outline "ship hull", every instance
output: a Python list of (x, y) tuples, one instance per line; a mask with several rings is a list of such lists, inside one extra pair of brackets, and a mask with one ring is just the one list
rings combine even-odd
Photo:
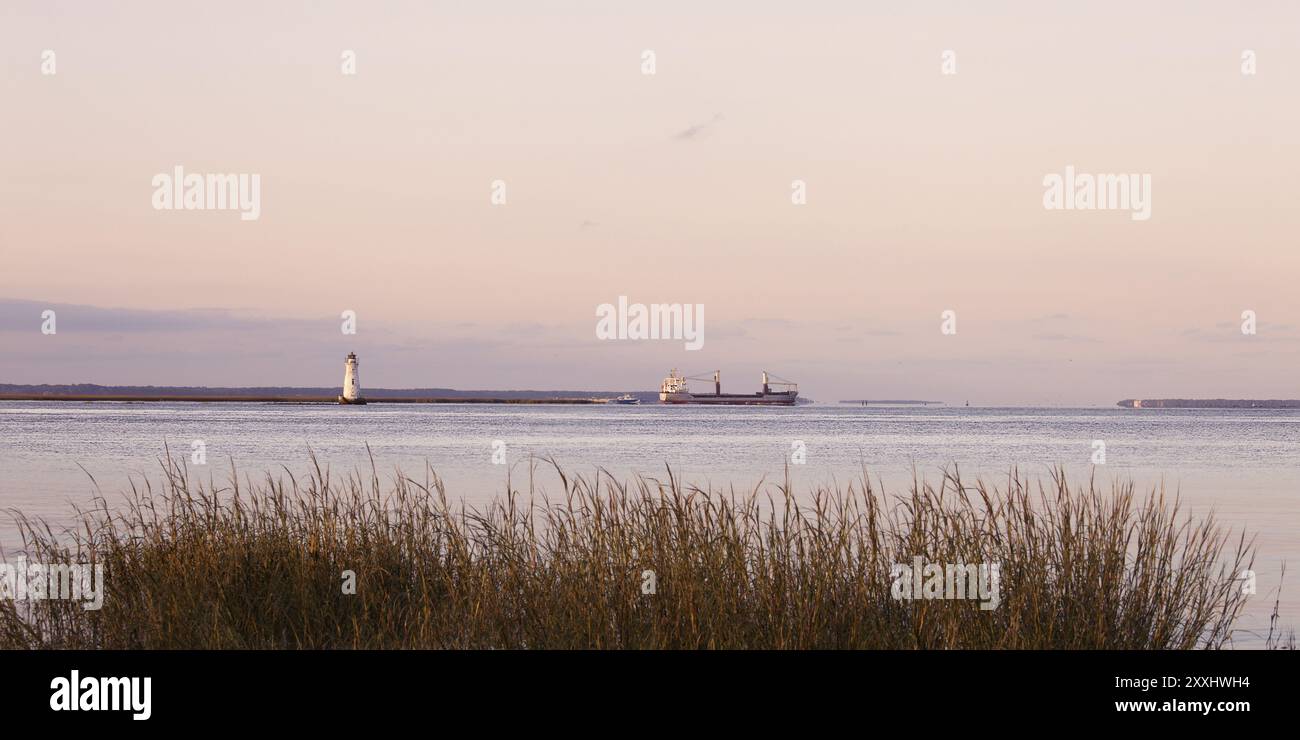
[(798, 393), (712, 394), (672, 393), (660, 393), (660, 403), (675, 405), (750, 405), (773, 406), (791, 406), (795, 405)]

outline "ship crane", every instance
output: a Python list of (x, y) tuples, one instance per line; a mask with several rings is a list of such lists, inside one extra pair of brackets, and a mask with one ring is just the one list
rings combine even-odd
[[(797, 383), (768, 372), (765, 369), (762, 374), (763, 382), (763, 393), (768, 393), (770, 387), (778, 387), (782, 392), (797, 391), (798, 387)], [(770, 382), (773, 380), (777, 382)]]
[(720, 374), (720, 370), (714, 370), (711, 377), (703, 374), (695, 376), (688, 376), (683, 379), (689, 381), (691, 380), (704, 381), (712, 380), (715, 386), (715, 396), (721, 396)]

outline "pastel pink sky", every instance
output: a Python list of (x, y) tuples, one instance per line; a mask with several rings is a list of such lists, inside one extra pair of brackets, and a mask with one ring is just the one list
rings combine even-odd
[[(709, 3), (490, 3), (99, 3), (7, 1), (0, 10), (0, 172), (0, 382), (207, 385), (328, 385), (341, 383), (343, 354), (359, 352), (364, 386), (653, 390), (671, 366), (693, 374), (721, 368), (732, 390), (751, 390), (762, 368), (796, 380), (815, 399), (904, 397), (991, 404), (1109, 404), (1123, 397), (1300, 397), (1300, 211), (1300, 145), (1300, 6), (1293, 2)], [(687, 353), (680, 342), (597, 342), (594, 308), (623, 294), (632, 301), (706, 304), (705, 349)], [(1152, 219), (1133, 222), (1127, 212), (1044, 211), (1042, 178), (1071, 164), (1081, 172), (1149, 173), (1153, 179)], [(232, 212), (154, 211), (150, 178), (179, 164), (191, 172), (260, 173), (261, 219), (247, 223)], [(40, 335), (40, 306), (61, 307), (57, 336)], [(357, 311), (359, 335), (341, 336), (339, 313)], [(942, 310), (958, 311), (957, 336), (939, 333)], [(790, 182), (807, 181), (808, 205), (790, 205)], [(507, 182), (508, 205), (489, 204), (491, 181)], [(41, 75), (42, 50), (57, 52), (57, 75)], [(357, 75), (340, 74), (342, 50), (356, 51)], [(1256, 311), (1258, 335), (1242, 336), (1240, 314)], [(957, 75), (939, 74), (944, 49), (956, 52)], [(1258, 74), (1241, 74), (1242, 50), (1257, 53)], [(657, 53), (657, 75), (640, 74), (644, 49)]]

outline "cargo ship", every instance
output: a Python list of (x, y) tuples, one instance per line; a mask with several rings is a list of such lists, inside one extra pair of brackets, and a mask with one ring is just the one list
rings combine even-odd
[(780, 378), (763, 371), (761, 391), (751, 394), (723, 394), (721, 388), (720, 371), (715, 371), (712, 376), (714, 387), (714, 393), (692, 393), (689, 388), (689, 380), (708, 380), (706, 376), (683, 377), (674, 369), (661, 385), (659, 396), (661, 403), (670, 404), (758, 405), (772, 405), (789, 406), (795, 404), (798, 396), (797, 384)]

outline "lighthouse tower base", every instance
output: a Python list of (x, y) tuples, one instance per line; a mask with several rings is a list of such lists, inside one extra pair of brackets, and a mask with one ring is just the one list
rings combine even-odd
[(366, 405), (367, 401), (362, 397), (350, 399), (341, 395), (337, 397), (339, 405)]

